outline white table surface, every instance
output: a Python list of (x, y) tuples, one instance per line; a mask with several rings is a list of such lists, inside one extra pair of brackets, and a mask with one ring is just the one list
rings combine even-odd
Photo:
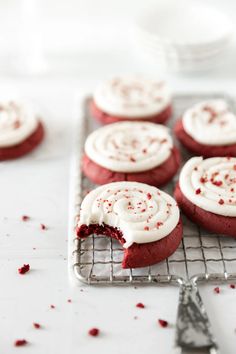
[[(71, 139), (73, 130), (73, 103), (75, 90), (81, 93), (90, 92), (97, 81), (106, 75), (120, 70), (127, 71), (140, 68), (135, 66), (132, 59), (125, 63), (123, 52), (117, 52), (81, 56), (77, 76), (68, 75), (59, 77), (50, 75), (40, 78), (2, 77), (0, 81), (0, 90), (4, 90), (6, 86), (17, 88), (21, 93), (37, 102), (42, 109), (43, 117), (47, 130), (47, 136), (42, 146), (29, 156), (15, 161), (0, 163), (0, 329), (0, 353), (5, 354), (19, 352), (26, 354), (70, 354), (79, 353), (84, 354), (105, 353), (167, 354), (174, 353), (174, 327), (178, 297), (178, 287), (158, 287), (97, 288), (82, 285), (75, 288), (69, 283), (67, 269), (67, 242), (69, 167), (72, 143)], [(221, 295), (213, 294), (213, 285), (201, 286), (201, 293), (212, 324), (213, 330), (223, 354), (235, 354), (236, 350), (236, 291), (223, 284)], [(227, 62), (220, 70), (204, 75), (169, 78), (174, 92), (205, 91), (225, 91), (235, 93), (236, 83), (233, 59)], [(30, 263), (31, 271), (23, 276), (18, 274), (17, 269), (24, 263)], [(95, 338), (87, 336), (87, 330), (95, 326), (101, 330), (101, 336)], [(15, 348), (13, 344), (17, 338), (26, 338), (30, 344), (22, 348)], [(172, 325), (164, 330), (157, 325), (157, 318), (167, 319)], [(32, 322), (39, 322), (43, 327), (40, 331), (33, 328)], [(136, 302), (143, 302), (146, 306), (144, 310), (135, 308)], [(22, 222), (20, 217), (25, 214), (31, 217), (30, 221)], [(44, 223), (49, 229), (44, 231), (40, 230), (40, 223)], [(56, 309), (50, 309), (50, 304), (54, 304)], [(138, 320), (133, 319), (137, 314)], [(72, 303), (66, 301), (70, 298)]]

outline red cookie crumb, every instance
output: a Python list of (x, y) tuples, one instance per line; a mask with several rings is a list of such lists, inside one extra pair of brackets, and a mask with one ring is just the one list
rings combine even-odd
[(55, 305), (51, 304), (50, 307), (51, 309), (55, 309)]
[(158, 319), (158, 322), (160, 326), (164, 328), (168, 326), (168, 322), (167, 321), (162, 319)]
[(27, 340), (23, 339), (19, 339), (15, 341), (14, 344), (16, 346), (24, 346), (28, 344)]
[(44, 224), (40, 224), (41, 230), (46, 230), (47, 228)]
[(147, 198), (149, 201), (152, 197), (153, 196), (149, 193), (147, 193)]
[(89, 335), (92, 336), (98, 336), (100, 331), (99, 330), (98, 328), (91, 328), (88, 332)]
[(67, 302), (70, 303), (73, 301), (70, 299), (68, 299)]
[(224, 203), (224, 200), (222, 199), (221, 199), (217, 202), (221, 205), (225, 204)]
[(197, 195), (201, 193), (201, 189), (199, 187), (197, 190), (196, 188), (195, 194), (197, 194)]
[(235, 284), (230, 284), (230, 288), (233, 289), (235, 289), (236, 288)]
[(215, 293), (218, 294), (220, 293), (220, 288), (219, 287), (215, 287), (214, 290)]
[(142, 303), (140, 302), (136, 304), (136, 307), (139, 308), (145, 308), (145, 305)]
[(29, 216), (25, 215), (23, 215), (21, 219), (23, 220), (21, 221), (27, 221), (31, 218)]
[(20, 274), (24, 274), (28, 272), (30, 269), (30, 265), (29, 264), (25, 264), (20, 268), (18, 270), (19, 275)]
[(39, 329), (41, 328), (41, 325), (38, 323), (33, 323), (34, 328)]

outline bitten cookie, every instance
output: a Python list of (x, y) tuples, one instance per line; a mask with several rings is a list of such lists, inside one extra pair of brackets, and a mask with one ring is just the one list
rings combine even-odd
[(208, 230), (218, 234), (228, 235), (236, 238), (236, 158), (225, 158), (219, 157), (204, 159), (201, 157), (193, 157), (184, 166), (180, 174), (179, 183), (176, 187), (175, 192), (175, 197), (180, 207), (183, 211), (192, 221)]
[(76, 230), (78, 238), (85, 238), (91, 234), (102, 235), (114, 238), (120, 242), (124, 249), (124, 256), (122, 264), (122, 268), (135, 268), (148, 266), (159, 262), (170, 256), (177, 249), (182, 237), (182, 224), (179, 209), (175, 201), (171, 196), (156, 188), (145, 184), (133, 182), (117, 182), (101, 186), (90, 192), (83, 200), (81, 207), (78, 225)]
[(31, 107), (21, 102), (16, 102), (10, 101), (5, 103), (0, 103), (0, 161), (5, 160), (17, 158), (22, 156), (32, 151), (36, 146), (40, 144), (43, 139), (44, 135), (44, 129), (42, 124), (37, 118)]
[(224, 156), (236, 156), (236, 115), (229, 111), (227, 104), (224, 100), (216, 99), (198, 103), (186, 111), (181, 119), (177, 121), (174, 129), (177, 137), (187, 149), (197, 155), (200, 155), (205, 157)]
[(156, 186), (163, 185), (173, 178), (179, 168), (180, 162), (180, 156), (178, 150), (174, 147), (172, 139), (167, 128), (161, 125), (148, 122), (118, 122), (103, 127), (95, 131), (89, 135), (85, 143), (85, 154), (83, 158), (82, 168), (86, 176), (93, 182), (97, 184), (104, 184), (119, 181), (133, 181), (145, 183)]
[(127, 120), (140, 120), (149, 121), (157, 123), (165, 123), (172, 114), (171, 97), (168, 88), (165, 82), (161, 81), (157, 81), (140, 77), (115, 77), (101, 84), (95, 91), (90, 107), (92, 116), (97, 119), (100, 123), (105, 124)]

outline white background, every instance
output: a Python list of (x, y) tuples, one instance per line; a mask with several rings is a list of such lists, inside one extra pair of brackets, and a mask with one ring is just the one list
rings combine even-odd
[[(15, 352), (40, 354), (109, 353), (148, 353), (169, 354), (174, 352), (174, 327), (179, 289), (170, 287), (112, 288), (72, 287), (69, 283), (67, 272), (67, 237), (69, 170), (74, 123), (72, 118), (75, 90), (81, 94), (91, 92), (97, 81), (112, 73), (133, 71), (152, 72), (156, 75), (156, 68), (144, 66), (133, 54), (127, 35), (131, 19), (137, 11), (146, 1), (123, 0), (117, 1), (106, 0), (62, 1), (40, 0), (41, 14), (40, 25), (49, 71), (36, 77), (17, 75), (13, 64), (17, 59), (17, 34), (19, 30), (19, 0), (0, 0), (0, 21), (1, 69), (0, 92), (10, 89), (18, 90), (23, 96), (33, 99), (40, 107), (47, 130), (47, 137), (43, 145), (31, 155), (19, 160), (0, 164), (0, 331), (0, 352), (6, 354)], [(202, 294), (212, 325), (214, 333), (220, 345), (222, 354), (234, 354), (236, 350), (236, 312), (235, 308), (236, 292), (224, 285), (220, 295), (213, 294), (213, 284), (202, 288)], [(235, 47), (233, 46), (220, 69), (207, 73), (183, 77), (167, 75), (174, 92), (205, 91), (226, 91), (235, 95)], [(236, 1), (207, 1), (223, 8), (236, 20)], [(86, 331), (93, 326), (100, 327), (102, 335), (97, 338), (89, 338)], [(16, 338), (25, 338), (31, 343), (25, 348), (14, 348), (13, 343)], [(30, 263), (32, 271), (24, 276), (18, 275), (17, 270), (23, 263)], [(165, 330), (157, 326), (157, 318), (164, 318), (173, 325)], [(33, 219), (27, 223), (20, 221), (23, 214), (30, 215)], [(33, 321), (43, 324), (43, 329), (37, 331), (32, 326)], [(145, 310), (136, 309), (135, 304), (140, 301), (147, 305)], [(48, 230), (40, 231), (41, 221), (48, 226)], [(50, 304), (55, 304), (55, 310), (50, 309)], [(72, 303), (67, 303), (68, 298), (72, 298)], [(137, 314), (138, 320), (132, 319)]]

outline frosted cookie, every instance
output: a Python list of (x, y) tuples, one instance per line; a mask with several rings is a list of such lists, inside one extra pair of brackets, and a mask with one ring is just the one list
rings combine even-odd
[(175, 133), (177, 137), (187, 149), (197, 155), (201, 155), (205, 157), (224, 156), (236, 156), (236, 115), (230, 112), (226, 102), (220, 99), (214, 99), (208, 101), (202, 102), (195, 105), (184, 113), (182, 119), (178, 120), (175, 126)]
[(20, 102), (8, 101), (0, 104), (0, 160), (5, 160), (17, 158), (30, 152), (38, 145), (40, 144), (44, 136), (44, 129), (42, 123), (38, 119), (31, 107)]
[(135, 77), (115, 77), (102, 83), (95, 91), (90, 108), (92, 116), (97, 119), (100, 123), (105, 124), (127, 120), (140, 120), (149, 121), (157, 123), (165, 123), (172, 113), (171, 98), (168, 88), (165, 82), (148, 79), (134, 76)]
[(175, 197), (180, 207), (187, 216), (193, 221), (199, 225), (215, 233), (225, 235), (236, 237), (236, 158), (227, 158), (219, 157), (204, 159), (201, 157), (193, 157), (184, 166), (180, 174), (179, 183), (176, 187), (175, 193)]
[(102, 184), (119, 181), (133, 181), (145, 183), (156, 186), (160, 186), (171, 180), (178, 170), (180, 163), (180, 156), (176, 147), (174, 147), (173, 142), (168, 130), (165, 126), (148, 122), (126, 122), (115, 123), (99, 128), (89, 135), (85, 143), (85, 154), (83, 158), (82, 168), (86, 176), (93, 182), (97, 184)]
[(122, 264), (122, 268), (130, 268), (143, 267), (151, 265), (161, 261), (168, 257), (177, 249), (182, 237), (182, 224), (179, 209), (175, 201), (171, 196), (156, 188), (145, 184), (133, 182), (115, 182), (96, 188), (87, 195), (82, 202), (77, 230), (77, 237), (84, 238), (92, 234), (103, 235), (114, 238), (120, 242), (124, 249), (124, 256)]

